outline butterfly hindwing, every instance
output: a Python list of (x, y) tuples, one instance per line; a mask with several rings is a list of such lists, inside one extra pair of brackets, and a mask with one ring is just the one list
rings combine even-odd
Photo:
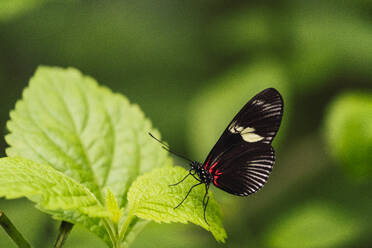
[(207, 163), (207, 161), (214, 162), (222, 155), (234, 149), (242, 144), (260, 144), (258, 143), (270, 144), (278, 131), (281, 121), (283, 113), (283, 101), (279, 92), (272, 88), (268, 88), (259, 93), (250, 100), (248, 102), (238, 113), (229, 124), (207, 157), (204, 163), (204, 169), (208, 170), (213, 163)]
[(254, 193), (260, 189), (266, 183), (274, 165), (275, 159), (274, 149), (269, 144), (263, 143), (254, 144), (246, 143), (231, 150), (234, 152), (227, 152), (220, 156), (216, 162), (214, 162), (214, 167), (209, 171), (213, 177), (213, 184), (217, 187), (234, 195), (245, 196)]

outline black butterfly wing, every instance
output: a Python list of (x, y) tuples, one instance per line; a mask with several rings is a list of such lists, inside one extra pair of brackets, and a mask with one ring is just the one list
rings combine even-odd
[[(244, 141), (253, 142), (259, 141), (265, 143), (271, 143), (277, 132), (280, 126), (283, 113), (283, 99), (279, 92), (273, 88), (268, 88), (259, 93), (255, 96), (241, 109), (228, 126), (227, 131), (243, 134), (242, 136)], [(254, 129), (254, 131), (250, 132), (249, 128)], [(253, 136), (257, 135), (257, 137)]]
[(230, 151), (223, 154), (218, 159), (209, 170), (209, 171), (213, 177), (213, 184), (217, 187), (234, 195), (245, 196), (256, 192), (266, 183), (271, 172), (275, 161), (275, 157), (274, 150), (270, 144), (262, 143), (253, 144), (249, 143), (242, 143), (242, 145), (236, 147)]
[(258, 143), (270, 144), (275, 136), (280, 126), (283, 113), (283, 101), (279, 92), (273, 88), (268, 88), (259, 93), (250, 100), (248, 102), (238, 113), (229, 124), (207, 157), (204, 163), (204, 169), (207, 170), (217, 161), (220, 156), (229, 151), (242, 144), (260, 144)]

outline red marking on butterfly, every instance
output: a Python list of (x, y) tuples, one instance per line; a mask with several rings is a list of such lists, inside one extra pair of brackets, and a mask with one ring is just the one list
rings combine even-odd
[(210, 160), (209, 158), (208, 160), (204, 167), (204, 170), (206, 170)]
[(217, 165), (219, 161), (217, 161), (210, 167), (209, 172), (211, 174), (212, 174), (213, 168)]
[(218, 185), (217, 181), (216, 181), (221, 174), (223, 174), (223, 172), (219, 172), (218, 169), (217, 169), (214, 176), (214, 181), (213, 182), (217, 187)]

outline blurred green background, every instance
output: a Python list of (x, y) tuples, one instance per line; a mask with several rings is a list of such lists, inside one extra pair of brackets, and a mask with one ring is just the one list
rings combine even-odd
[[(9, 114), (38, 65), (74, 66), (115, 91), (123, 93), (133, 102), (139, 104), (173, 149), (183, 153), (192, 159), (202, 161), (232, 117), (252, 96), (267, 87), (275, 87), (282, 93), (285, 103), (284, 121), (274, 144), (278, 156), (275, 168), (267, 185), (258, 193), (246, 198), (235, 197), (213, 188), (223, 209), (225, 227), (228, 233), (227, 247), (309, 248), (348, 247), (372, 247), (372, 7), (372, 1), (362, 0), (296, 1), (292, 0), (266, 1), (231, 1), (215, 0), (184, 1), (166, 0), (160, 1), (140, 0), (134, 1), (104, 0), (0, 0), (0, 125), (2, 137), (7, 133), (6, 126)], [(209, 233), (194, 225), (150, 223), (136, 239), (131, 247), (225, 247), (216, 243)], [(31, 203), (23, 199), (8, 201), (0, 199), (0, 209), (5, 211), (34, 247), (51, 247), (56, 236), (59, 223), (35, 209)], [(75, 226), (64, 247), (105, 247), (104, 243), (84, 229)], [(0, 233), (0, 247), (16, 247), (1, 228)], [(5, 140), (0, 138), (0, 155), (5, 156)], [(184, 161), (176, 160), (177, 164), (187, 166)]]

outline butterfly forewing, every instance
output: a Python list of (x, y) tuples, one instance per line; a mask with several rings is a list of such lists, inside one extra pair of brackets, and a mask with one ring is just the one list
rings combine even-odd
[(229, 125), (227, 130), (233, 133), (240, 133), (240, 134), (244, 141), (253, 143), (256, 142), (271, 143), (279, 128), (281, 122), (283, 111), (283, 101), (281, 96), (278, 91), (272, 88), (270, 88), (261, 92), (252, 98), (235, 117)]
[(213, 177), (213, 184), (218, 187), (228, 192), (236, 195), (245, 196), (254, 193), (262, 187), (267, 181), (272, 169), (275, 159), (274, 151), (271, 145), (263, 143), (254, 144), (246, 143), (246, 144), (233, 148), (233, 154), (228, 152), (221, 155), (215, 163), (215, 166), (209, 171)]
[(262, 143), (270, 144), (278, 131), (281, 121), (283, 113), (283, 101), (279, 92), (273, 88), (269, 88), (264, 90), (255, 96), (240, 110), (227, 127), (220, 138), (207, 157), (204, 163), (204, 169), (209, 170), (210, 166), (222, 155), (231, 151), (237, 146), (247, 143), (252, 145)]

